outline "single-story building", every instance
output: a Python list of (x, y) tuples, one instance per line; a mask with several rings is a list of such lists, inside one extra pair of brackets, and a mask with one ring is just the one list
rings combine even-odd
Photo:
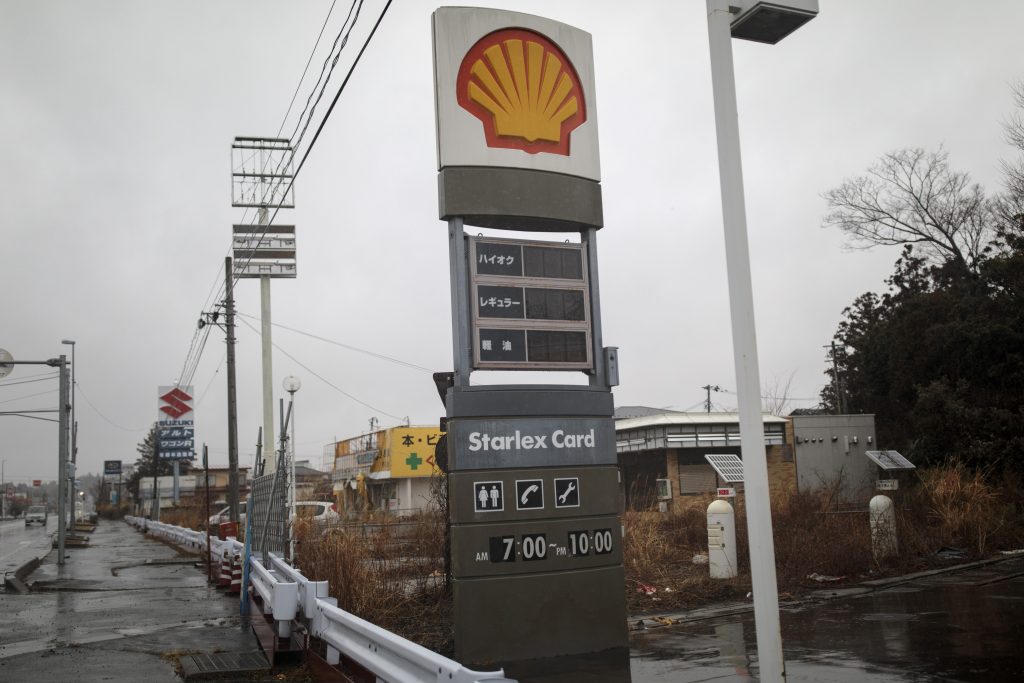
[[(662, 410), (638, 406), (616, 409), (616, 444), (627, 509), (651, 509), (661, 498), (671, 510), (672, 501), (691, 495), (714, 492), (719, 486), (733, 486), (722, 481), (704, 458), (706, 454), (733, 454), (741, 457), (738, 413), (705, 412), (695, 413)], [(767, 414), (763, 417), (770, 489), (773, 495), (796, 490), (796, 470), (794, 462), (792, 426), (788, 419)], [(667, 480), (668, 484), (658, 496), (658, 480)]]
[[(664, 501), (670, 510), (672, 501), (687, 496), (714, 492), (719, 486), (734, 486), (722, 481), (703, 456), (710, 454), (734, 454), (742, 458), (738, 413), (713, 412), (689, 413), (629, 405), (616, 409), (616, 444), (627, 509), (649, 509)], [(804, 414), (785, 417), (763, 414), (763, 422), (770, 493), (774, 497), (798, 490), (804, 491), (826, 488), (835, 492), (837, 502), (863, 502), (873, 494), (878, 470), (864, 452), (877, 449), (873, 415), (852, 415)]]

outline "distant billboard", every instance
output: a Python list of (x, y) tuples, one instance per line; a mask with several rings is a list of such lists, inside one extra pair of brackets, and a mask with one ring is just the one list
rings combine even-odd
[(161, 460), (189, 460), (194, 458), (194, 431), (193, 390), (192, 386), (161, 386), (159, 390), (157, 436), (158, 455)]

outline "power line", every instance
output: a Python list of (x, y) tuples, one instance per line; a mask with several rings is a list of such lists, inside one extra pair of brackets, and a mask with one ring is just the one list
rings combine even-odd
[(43, 421), (47, 421), (55, 423), (59, 423), (61, 421), (58, 419), (41, 417), (36, 415), (26, 414), (18, 412), (0, 412), (0, 416), (16, 416), (21, 417)]
[[(282, 168), (288, 168), (293, 162), (299, 146), (311, 122), (315, 109), (328, 85), (331, 76), (359, 16), (364, 0), (354, 0), (322, 68), (321, 73), (308, 98), (304, 110), (299, 116), (294, 130), (289, 138), (290, 154), (282, 155), (273, 172), (273, 176), (281, 178), (277, 181), (263, 188), (262, 200), (266, 201), (269, 197), (273, 197), (283, 182), (285, 177), (281, 172)], [(294, 184), (298, 171), (289, 177), (289, 182), (275, 208), (274, 212), (261, 232), (257, 241), (257, 246), (261, 243), (278, 212), (283, 205)], [(297, 140), (295, 140), (295, 134), (299, 129), (308, 110), (309, 114)], [(310, 109), (310, 104), (321, 80), (323, 81), (320, 91)], [(241, 270), (245, 269), (253, 257), (254, 252), (249, 254)], [(327, 66), (330, 61), (330, 69), (324, 79), (324, 72)], [(262, 167), (265, 171), (269, 158), (264, 160)], [(349, 20), (353, 15), (355, 9), (355, 17), (349, 25)], [(307, 150), (307, 155), (312, 146), (315, 138)], [(353, 68), (358, 60), (358, 55), (352, 67)]]
[[(821, 401), (820, 397), (810, 398), (796, 397), (792, 397), (784, 395), (777, 396), (765, 395), (761, 395), (760, 398), (767, 400), (772, 400), (785, 399), (789, 401)], [(736, 392), (722, 389), (720, 392), (736, 396)]]
[[(338, 387), (325, 378), (320, 375), (297, 359), (279, 346), (276, 342), (272, 342), (272, 346), (283, 354), (315, 377), (351, 400), (360, 404), (374, 411), (400, 421), (404, 418), (389, 413), (362, 400)], [(246, 320), (242, 319), (243, 324), (256, 334), (261, 334), (257, 329)]]
[[(361, 353), (406, 367), (428, 373), (434, 373), (431, 369), (392, 357), (381, 354), (347, 344), (311, 333), (277, 323), (272, 323), (272, 327), (277, 327), (343, 348)], [(258, 319), (254, 316), (240, 313), (236, 315), (254, 320)]]
[(82, 390), (81, 380), (77, 380), (76, 385), (78, 392), (95, 413), (115, 428), (128, 432), (137, 432), (148, 431), (150, 427), (147, 425), (146, 427), (138, 429), (133, 429), (122, 426), (112, 421), (95, 406), (84, 391)]
[[(309, 156), (319, 137), (327, 121), (333, 111), (362, 56), (383, 20), (393, 0), (388, 0), (352, 63), (344, 80), (341, 84), (313, 137), (306, 149), (295, 172), (291, 176), (289, 180), (288, 185), (274, 209), (273, 213), (269, 218), (266, 224), (260, 234), (259, 241), (262, 241), (274, 219), (286, 200), (287, 194), (291, 189), (295, 181)], [(199, 333), (198, 329), (193, 335), (192, 341), (179, 377), (185, 377), (192, 357), (198, 342)], [(357, 7), (355, 2), (358, 1), (358, 8), (361, 9), (363, 0), (355, 0), (353, 4), (350, 8), (349, 14), (342, 26), (339, 36), (345, 31), (345, 27), (348, 23), (348, 19), (352, 16), (353, 8)], [(211, 291), (217, 291), (218, 293), (213, 299), (218, 299), (224, 291), (223, 283), (220, 288), (215, 290), (215, 287), (211, 287)], [(342, 48), (347, 41), (355, 22), (353, 21), (344, 37)], [(197, 366), (202, 352), (202, 346), (200, 346), (200, 350), (194, 354), (197, 356), (193, 364), (193, 368)], [(333, 9), (334, 5), (333, 3), (325, 19), (324, 26), (321, 30), (321, 36)], [(290, 104), (281, 125), (279, 131), (283, 129), (292, 105)], [(298, 150), (293, 147), (289, 162), (294, 159)], [(306, 70), (315, 53), (316, 46), (315, 44), (313, 50), (307, 63)], [(306, 72), (305, 69), (295, 92), (297, 93)], [(233, 280), (235, 283), (239, 279), (239, 275), (233, 275)], [(203, 308), (205, 310), (208, 306), (210, 299), (208, 296), (207, 303)], [(326, 80), (320, 94), (326, 87), (327, 82)], [(331, 55), (335, 52), (332, 45)], [(312, 117), (312, 110), (309, 116), (310, 121)], [(318, 35), (317, 44), (319, 44), (320, 37)], [(303, 119), (300, 113), (299, 122)], [(337, 63), (337, 56), (333, 61)], [(250, 261), (253, 254), (249, 254)], [(291, 102), (294, 102), (294, 94)], [(358, 11), (355, 17), (358, 18)], [(338, 39), (336, 37), (335, 45)]]
[(30, 398), (41, 396), (58, 392), (59, 388), (37, 393), (13, 398), (0, 401), (0, 404), (8, 403)]
[[(259, 239), (262, 240), (285, 201), (288, 192), (294, 184), (333, 111), (361, 58), (384, 18), (393, 0), (387, 0), (386, 4), (355, 58), (328, 109), (301, 159), (299, 164), (289, 180), (288, 185), (264, 228)], [(233, 280), (238, 281), (240, 276), (236, 275)]]
[[(333, 0), (325, 18), (303, 71), (296, 86), (295, 90), (277, 131), (275, 137), (280, 137), (297, 97), (324, 33), (337, 1)], [(243, 214), (242, 223), (246, 222), (249, 211), (248, 206)], [(266, 169), (267, 160), (265, 160), (261, 171)], [(256, 155), (254, 151), (248, 162)], [(247, 162), (243, 161), (243, 166)], [(298, 119), (301, 120), (301, 114)]]
[(227, 355), (225, 351), (222, 355), (221, 359), (210, 380), (200, 396), (195, 403), (197, 407), (202, 404), (203, 399), (211, 387), (218, 374), (220, 369), (224, 364)]
[(16, 385), (41, 382), (59, 378), (59, 373), (51, 373), (53, 374), (34, 375), (28, 377), (37, 377), (37, 379), (21, 378), (14, 381), (10, 381), (0, 382), (0, 387), (14, 386)]

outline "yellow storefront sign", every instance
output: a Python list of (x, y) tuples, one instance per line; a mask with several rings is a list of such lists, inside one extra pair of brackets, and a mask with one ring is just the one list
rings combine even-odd
[(390, 456), (390, 471), (393, 478), (427, 477), (440, 473), (435, 462), (435, 448), (442, 434), (439, 429), (431, 427), (399, 427), (387, 430), (387, 442), (384, 447)]

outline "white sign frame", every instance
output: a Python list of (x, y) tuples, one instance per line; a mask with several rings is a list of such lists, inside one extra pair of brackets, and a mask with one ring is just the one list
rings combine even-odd
[[(433, 15), (436, 132), (438, 169), (452, 166), (503, 167), (555, 172), (600, 182), (600, 170), (592, 36), (588, 33), (569, 25), (528, 14), (499, 10), (459, 7), (441, 7)], [(574, 67), (583, 91), (586, 120), (570, 134), (570, 155), (540, 152), (533, 154), (517, 149), (488, 148), (481, 121), (458, 104), (456, 88), (458, 73), (464, 57), (479, 40), (491, 33), (505, 28), (521, 28), (541, 34), (561, 49)]]

